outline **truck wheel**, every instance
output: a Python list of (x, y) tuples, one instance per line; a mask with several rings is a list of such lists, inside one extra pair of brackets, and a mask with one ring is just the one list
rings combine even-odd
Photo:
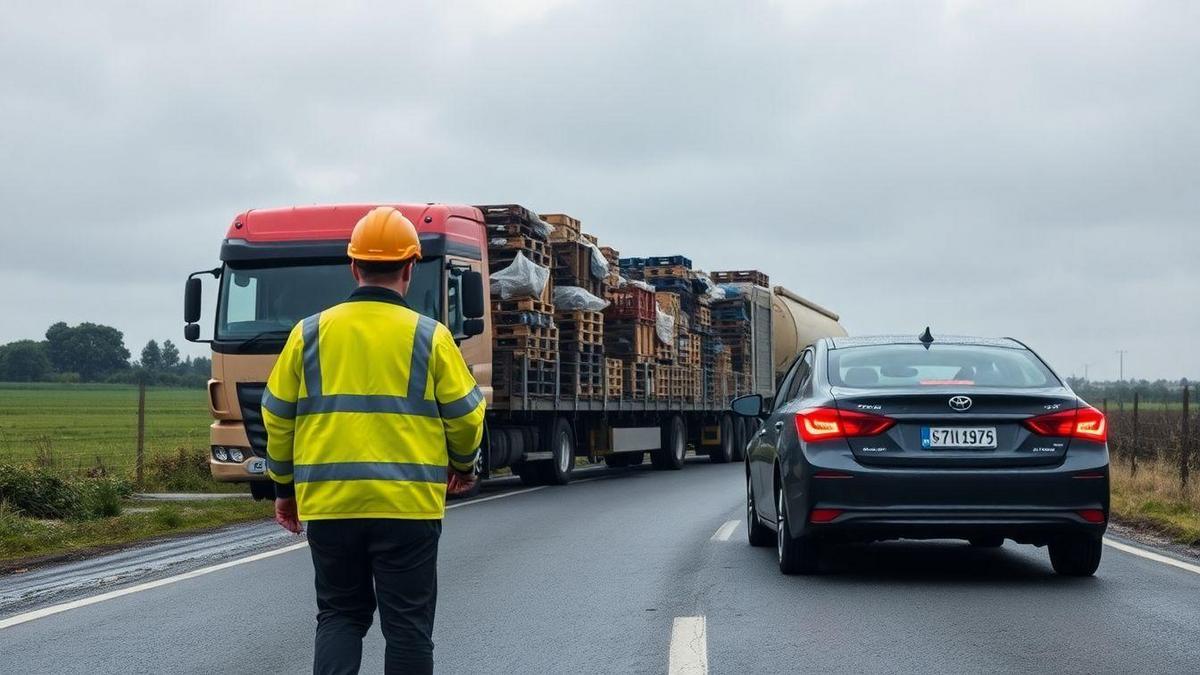
[(522, 484), (528, 486), (535, 486), (544, 484), (542, 480), (543, 476), (538, 463), (532, 462), (520, 462), (511, 467), (514, 474), (518, 476)]
[(673, 416), (668, 420), (667, 424), (662, 427), (660, 449), (651, 452), (651, 458), (654, 468), (660, 470), (677, 470), (683, 467), (686, 450), (686, 427), (683, 420), (680, 416)]
[(550, 449), (553, 454), (552, 461), (542, 463), (543, 476), (546, 483), (553, 485), (564, 485), (570, 482), (575, 463), (575, 444), (573, 432), (569, 422), (564, 418), (558, 418), (553, 425), (550, 437)]
[(733, 438), (732, 461), (745, 461), (745, 448), (750, 436), (750, 424), (748, 419), (740, 417), (733, 421)]
[(709, 451), (709, 458), (712, 463), (729, 463), (733, 458), (733, 452), (736, 442), (735, 424), (732, 418), (727, 414), (720, 417), (720, 444)]
[(255, 501), (270, 500), (275, 500), (274, 482), (270, 480), (263, 481), (259, 480), (249, 482), (251, 496)]
[(628, 466), (641, 466), (644, 462), (644, 458), (645, 452), (638, 452), (630, 453), (626, 453), (629, 458)]

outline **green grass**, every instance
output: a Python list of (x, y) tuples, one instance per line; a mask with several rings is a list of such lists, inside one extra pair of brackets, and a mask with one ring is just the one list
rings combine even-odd
[(1186, 489), (1181, 486), (1176, 466), (1151, 460), (1140, 459), (1137, 474), (1133, 474), (1126, 460), (1114, 458), (1110, 465), (1112, 513), (1119, 521), (1151, 529), (1166, 535), (1176, 542), (1189, 545), (1200, 545), (1200, 488), (1194, 479)]
[[(238, 499), (177, 502), (155, 505), (144, 502), (126, 502), (122, 505), (124, 512), (118, 516), (85, 521), (38, 520), (20, 516), (0, 503), (0, 563), (23, 559), (75, 552), (124, 544), (158, 536), (208, 529), (223, 525), (267, 518), (273, 514), (272, 503)], [(0, 569), (12, 566), (0, 564)]]
[[(0, 383), (0, 463), (33, 463), (67, 473), (85, 471), (99, 465), (123, 475), (131, 474), (135, 465), (137, 428), (137, 386), (122, 385), (33, 383), (29, 384)], [(207, 449), (210, 421), (205, 390), (149, 387), (146, 396), (145, 448), (147, 457), (173, 453), (179, 448)]]

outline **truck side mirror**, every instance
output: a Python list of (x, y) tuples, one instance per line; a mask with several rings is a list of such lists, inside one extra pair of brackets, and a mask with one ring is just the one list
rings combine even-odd
[(202, 288), (201, 280), (197, 277), (193, 276), (188, 278), (185, 287), (184, 310), (184, 319), (186, 324), (193, 325), (199, 321), (201, 316)]
[(187, 341), (192, 342), (198, 342), (200, 335), (200, 326), (196, 323), (187, 323), (184, 328), (184, 336)]
[(464, 319), (462, 326), (462, 331), (465, 337), (471, 337), (482, 334), (484, 332), (485, 326), (484, 320), (480, 318), (474, 318), (472, 319)]
[[(467, 319), (482, 319), (485, 315), (483, 282), (481, 273), (473, 270), (464, 270), (461, 274), (463, 316)], [(469, 335), (477, 335), (482, 332), (482, 328), (476, 333), (469, 333)], [(468, 330), (464, 323), (464, 331)]]

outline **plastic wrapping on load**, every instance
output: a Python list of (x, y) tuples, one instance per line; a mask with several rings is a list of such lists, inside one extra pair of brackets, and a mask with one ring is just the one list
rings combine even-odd
[(656, 291), (655, 287), (641, 280), (628, 280), (627, 283), (632, 286), (636, 287), (651, 293), (655, 293)]
[(572, 311), (576, 310), (589, 311), (602, 311), (611, 304), (603, 299), (599, 298), (582, 288), (573, 286), (556, 286), (553, 290), (553, 297), (555, 309), (561, 311)]
[(598, 279), (602, 279), (608, 274), (609, 264), (603, 253), (597, 244), (587, 241), (582, 242), (589, 247), (592, 251), (590, 267), (593, 277)]
[(697, 275), (697, 279), (705, 287), (704, 295), (712, 300), (720, 300), (726, 297), (725, 291), (713, 282), (711, 278), (706, 273), (701, 273)]
[(716, 287), (723, 293), (722, 299), (733, 299), (742, 297), (746, 294), (734, 284), (721, 284)]
[(532, 227), (540, 234), (542, 239), (548, 241), (554, 230), (554, 227), (540, 218), (538, 218), (532, 223)]
[(674, 317), (660, 310), (657, 310), (656, 329), (656, 334), (660, 341), (667, 345), (673, 345), (674, 341), (675, 325), (675, 321)]
[(550, 272), (548, 268), (537, 265), (518, 252), (510, 265), (504, 269), (491, 275), (491, 291), (493, 295), (498, 295), (503, 301), (515, 298), (539, 298), (544, 291), (549, 278)]

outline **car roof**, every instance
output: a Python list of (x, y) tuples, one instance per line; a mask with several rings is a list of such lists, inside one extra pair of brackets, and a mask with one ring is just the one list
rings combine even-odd
[[(906, 336), (902, 335), (881, 335), (875, 336), (833, 337), (826, 338), (828, 347), (832, 349), (837, 349), (870, 346), (911, 344), (923, 344), (917, 335)], [(1026, 346), (1016, 339), (1007, 337), (995, 338), (952, 335), (934, 335), (933, 345), (947, 344), (983, 346), (1028, 350)]]

